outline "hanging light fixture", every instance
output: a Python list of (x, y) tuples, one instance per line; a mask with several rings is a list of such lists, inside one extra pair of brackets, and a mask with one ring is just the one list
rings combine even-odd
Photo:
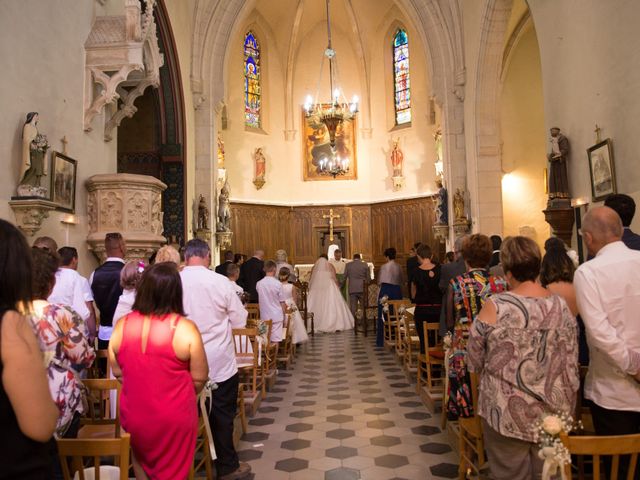
[[(318, 167), (321, 174), (334, 176), (345, 175), (349, 170), (349, 158), (339, 158), (336, 152), (336, 134), (339, 128), (344, 122), (353, 120), (358, 112), (358, 97), (354, 96), (351, 102), (347, 101), (337, 81), (338, 77), (336, 53), (332, 46), (330, 18), (330, 0), (326, 0), (327, 28), (328, 45), (323, 55), (315, 101), (315, 103), (311, 96), (307, 96), (304, 106), (305, 115), (308, 125), (314, 129), (326, 128), (329, 135), (329, 142), (331, 149), (331, 154), (320, 159)], [(319, 92), (326, 57), (329, 63), (330, 101), (326, 103), (318, 102)]]

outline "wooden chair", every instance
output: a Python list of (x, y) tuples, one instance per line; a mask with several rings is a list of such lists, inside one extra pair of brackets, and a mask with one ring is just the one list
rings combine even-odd
[[(430, 410), (434, 413), (436, 401), (443, 404), (445, 377), (445, 369), (444, 362), (445, 354), (439, 332), (441, 326), (436, 322), (423, 322), (423, 334), (425, 349), (425, 354), (418, 355), (417, 374), (417, 384), (416, 389), (423, 401)], [(446, 420), (446, 413), (444, 416)]]
[[(571, 436), (561, 433), (561, 440), (572, 455), (578, 456), (578, 478), (585, 478), (584, 473), (580, 467), (583, 463), (584, 457), (591, 457), (594, 466), (592, 475), (593, 480), (608, 479), (619, 479), (621, 456), (629, 458), (628, 469), (626, 480), (633, 480), (638, 470), (638, 455), (640, 451), (640, 434), (612, 436)], [(610, 457), (610, 471), (603, 475), (600, 470), (605, 467), (601, 463), (602, 457)], [(565, 466), (565, 473), (568, 478), (573, 478), (571, 464)]]
[[(111, 371), (111, 366), (109, 360), (108, 353), (108, 349), (100, 349), (95, 351), (96, 357), (94, 361), (92, 366), (87, 370), (87, 378), (93, 379), (108, 378), (112, 378)], [(102, 373), (100, 369), (100, 365), (104, 365), (106, 362), (106, 375)]]
[[(93, 478), (97, 480), (114, 477), (107, 477), (103, 469), (113, 469), (113, 466), (101, 466), (102, 457), (116, 457), (119, 471), (118, 480), (129, 480), (130, 435), (125, 433), (116, 438), (106, 439), (57, 439), (57, 445), (63, 477), (66, 480), (72, 480), (77, 471), (78, 480), (85, 480), (85, 471), (94, 470)], [(85, 469), (83, 461), (87, 458), (92, 458), (93, 466)]]
[(483, 437), (480, 417), (477, 414), (477, 400), (478, 396), (477, 379), (476, 373), (470, 372), (473, 409), (475, 416), (466, 418), (461, 417), (458, 419), (459, 429), (459, 452), (460, 456), (459, 469), (459, 479), (463, 479), (468, 478), (469, 471), (473, 471), (477, 476), (480, 476), (480, 470), (486, 462), (485, 458)]
[[(313, 336), (315, 332), (314, 320), (314, 316), (313, 312), (308, 312), (308, 306), (307, 302), (308, 298), (308, 282), (302, 282), (298, 280), (294, 285), (298, 290), (299, 293), (297, 303), (298, 309), (302, 317), (306, 329)], [(310, 324), (310, 330), (308, 329)]]
[(248, 320), (259, 320), (260, 318), (259, 304), (255, 303), (246, 303), (245, 307), (248, 313)]
[[(84, 417), (80, 419), (80, 428), (78, 434), (78, 439), (87, 439), (116, 438), (120, 436), (120, 410), (119, 406), (121, 385), (119, 381), (114, 379), (87, 379), (82, 382), (87, 390), (88, 412), (86, 412)], [(115, 415), (112, 414), (111, 403), (111, 393), (116, 392), (116, 408), (114, 409)]]
[(388, 300), (389, 308), (387, 316), (387, 320), (385, 323), (385, 347), (391, 349), (395, 349), (397, 357), (402, 361), (404, 357), (402, 338), (400, 334), (400, 328), (404, 328), (401, 321), (401, 316), (399, 313), (399, 307), (403, 306), (407, 307), (411, 305), (409, 300), (405, 299), (400, 300)]
[(237, 364), (240, 377), (240, 384), (244, 387), (243, 394), (244, 403), (250, 406), (252, 416), (256, 412), (262, 398), (262, 383), (261, 367), (259, 357), (259, 349), (256, 340), (258, 333), (257, 328), (243, 328), (232, 330)]
[(284, 337), (280, 344), (278, 348), (277, 358), (277, 362), (284, 364), (285, 371), (293, 361), (293, 353), (292, 330), (291, 326), (292, 316), (291, 314), (286, 314), (286, 326), (283, 327), (284, 333)]
[(400, 319), (400, 323), (404, 323), (403, 342), (403, 366), (406, 374), (410, 377), (414, 374), (416, 374), (418, 369), (418, 358), (420, 354), (420, 340), (415, 325), (414, 315), (409, 312), (405, 312), (403, 315), (399, 315)]
[(267, 346), (263, 350), (263, 358), (262, 362), (263, 374), (263, 383), (262, 388), (263, 398), (266, 398), (266, 390), (274, 385), (276, 380), (277, 366), (277, 359), (279, 344), (271, 342), (271, 334), (273, 326), (272, 320), (263, 320), (267, 325)]
[(371, 321), (373, 327), (373, 332), (377, 333), (378, 304), (379, 286), (374, 280), (367, 280), (364, 284), (362, 310), (362, 316), (361, 320), (362, 324), (362, 330), (365, 336), (368, 336), (368, 326)]

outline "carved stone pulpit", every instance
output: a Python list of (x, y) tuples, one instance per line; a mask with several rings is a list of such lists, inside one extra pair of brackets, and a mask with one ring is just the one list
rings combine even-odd
[(148, 259), (150, 255), (167, 242), (163, 235), (163, 213), (161, 209), (161, 194), (167, 187), (163, 182), (151, 176), (130, 174), (99, 174), (89, 178), (86, 183), (87, 193), (87, 211), (89, 226), (88, 244), (93, 252), (100, 261), (105, 261), (104, 240), (106, 233), (117, 232), (123, 234), (127, 247), (126, 260)]

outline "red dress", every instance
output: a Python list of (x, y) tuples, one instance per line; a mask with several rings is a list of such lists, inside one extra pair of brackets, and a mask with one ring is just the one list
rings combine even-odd
[(154, 480), (182, 480), (186, 478), (194, 456), (198, 424), (196, 395), (188, 363), (177, 358), (172, 345), (175, 328), (180, 317), (175, 315), (151, 316), (146, 352), (142, 352), (142, 331), (145, 316), (135, 311), (122, 320), (124, 324), (123, 336), (117, 359), (123, 374), (123, 382), (121, 394), (121, 418), (123, 429), (131, 435), (131, 445), (136, 458), (148, 476)]

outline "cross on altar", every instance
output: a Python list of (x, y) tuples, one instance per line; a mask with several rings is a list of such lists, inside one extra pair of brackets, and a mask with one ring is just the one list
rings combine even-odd
[(326, 214), (321, 217), (324, 219), (329, 219), (329, 240), (332, 241), (334, 240), (333, 229), (334, 223), (334, 219), (337, 219), (342, 217), (336, 213), (334, 216), (333, 209), (330, 209), (329, 215), (326, 215)]

